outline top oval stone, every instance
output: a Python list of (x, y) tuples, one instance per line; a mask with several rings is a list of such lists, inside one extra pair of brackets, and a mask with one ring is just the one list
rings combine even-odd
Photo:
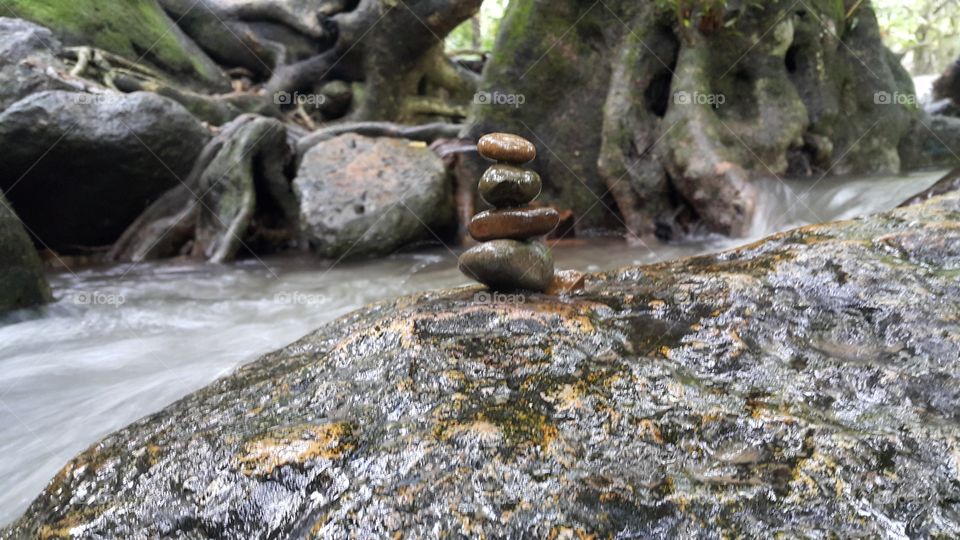
[(504, 133), (494, 133), (483, 136), (479, 141), (477, 147), (480, 154), (485, 158), (501, 162), (519, 165), (532, 161), (537, 155), (536, 148), (531, 142), (524, 138), (516, 135)]

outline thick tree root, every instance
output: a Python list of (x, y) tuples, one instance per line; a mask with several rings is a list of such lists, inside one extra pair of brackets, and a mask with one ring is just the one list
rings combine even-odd
[[(631, 32), (624, 37), (611, 77), (610, 86), (603, 112), (602, 144), (597, 168), (623, 217), (628, 237), (635, 239), (654, 236), (656, 216), (669, 206), (667, 176), (658, 158), (659, 154), (655, 146), (659, 137), (661, 123), (659, 118), (645, 107), (646, 100), (644, 93), (667, 68), (661, 61), (660, 57), (671, 59), (677, 54), (675, 50), (657, 51), (653, 54), (642, 55), (643, 45), (637, 32)], [(653, 24), (646, 23), (642, 35), (653, 29)], [(652, 42), (665, 45), (670, 41), (660, 39)]]
[[(250, 229), (260, 207), (278, 209), (279, 216), (264, 216), (265, 221), (285, 223), (290, 233), (277, 236), (292, 239), (298, 214), (289, 179), (283, 174), (290, 157), (285, 126), (275, 120), (246, 114), (229, 123), (218, 136), (205, 147), (194, 168), (184, 184), (170, 191), (149, 207), (127, 230), (107, 254), (107, 260), (139, 261), (187, 254), (214, 262), (225, 262), (233, 259), (252, 237), (264, 237)], [(272, 201), (257, 201), (257, 194), (269, 196)]]
[[(735, 153), (723, 145), (724, 130), (710, 104), (683, 99), (669, 107), (663, 123), (670, 128), (664, 135), (664, 164), (671, 176), (674, 186), (693, 208), (711, 231), (732, 236), (739, 236), (745, 233), (750, 224), (754, 206), (755, 195), (747, 174), (739, 164)], [(706, 73), (707, 51), (706, 45), (682, 44), (672, 86), (675, 96), (709, 96), (711, 91)]]
[(449, 138), (456, 138), (463, 126), (455, 124), (438, 123), (412, 126), (403, 125), (386, 122), (358, 122), (339, 124), (316, 131), (299, 140), (297, 146), (297, 155), (301, 158), (309, 150), (318, 144), (344, 134), (353, 133), (369, 137), (384, 137), (403, 138), (430, 143), (438, 139)]
[(100, 83), (109, 88), (126, 93), (141, 91), (153, 92), (178, 102), (200, 119), (216, 126), (224, 124), (245, 113), (255, 113), (267, 116), (280, 117), (280, 111), (272, 101), (260, 96), (248, 93), (239, 93), (216, 96), (211, 96), (184, 89), (167, 81), (163, 74), (136, 64), (106, 51), (89, 47), (74, 47), (65, 49), (64, 59), (68, 62), (76, 62), (70, 73), (73, 77), (81, 77)]

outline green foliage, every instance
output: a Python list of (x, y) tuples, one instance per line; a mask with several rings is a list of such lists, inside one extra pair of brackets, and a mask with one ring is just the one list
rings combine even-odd
[(477, 17), (473, 20), (466, 21), (455, 29), (448, 37), (446, 41), (446, 47), (447, 51), (473, 50), (491, 51), (509, 0), (485, 0)]
[(872, 0), (872, 4), (876, 11), (885, 43), (897, 54), (903, 57), (904, 65), (914, 75), (936, 74), (941, 72), (960, 55), (960, 3), (955, 0)]

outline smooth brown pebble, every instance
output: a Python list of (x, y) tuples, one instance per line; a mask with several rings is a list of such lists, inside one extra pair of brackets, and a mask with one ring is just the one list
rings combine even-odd
[(555, 272), (553, 279), (544, 293), (556, 296), (566, 294), (584, 289), (586, 274), (575, 270), (565, 270)]
[(497, 164), (488, 168), (481, 178), (477, 190), (482, 199), (495, 208), (517, 207), (531, 202), (540, 194), (542, 187), (542, 182), (540, 177), (535, 171), (527, 170), (508, 164)]
[(548, 234), (559, 224), (559, 213), (551, 207), (520, 207), (497, 210), (490, 210), (482, 212), (473, 217), (468, 228), (470, 235), (476, 240), (481, 242), (499, 239), (508, 239), (523, 240)]
[(504, 133), (493, 133), (484, 136), (479, 141), (477, 147), (481, 156), (495, 161), (519, 165), (525, 164), (535, 159), (537, 154), (535, 146), (525, 138), (515, 135)]
[(459, 269), (468, 277), (497, 290), (510, 290), (525, 289), (539, 292), (545, 290), (552, 281), (554, 270), (554, 261), (550, 249), (541, 242), (522, 242), (514, 240), (495, 240), (478, 245), (463, 253), (459, 259)]

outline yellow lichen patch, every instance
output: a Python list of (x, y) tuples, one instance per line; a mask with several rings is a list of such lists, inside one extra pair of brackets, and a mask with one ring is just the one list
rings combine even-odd
[(162, 449), (159, 445), (153, 444), (149, 444), (146, 448), (147, 462), (150, 467), (154, 466), (159, 461), (159, 457)]
[(286, 427), (265, 433), (258, 438), (247, 441), (244, 445), (242, 454), (237, 457), (237, 462), (241, 471), (247, 475), (268, 475), (278, 468), (293, 464), (302, 464), (319, 459), (333, 460), (341, 458), (355, 448), (353, 425), (347, 422), (336, 422), (316, 425), (308, 424)]
[(69, 538), (77, 537), (73, 530), (84, 525), (95, 518), (99, 513), (103, 511), (103, 507), (94, 506), (86, 507), (81, 511), (68, 513), (65, 517), (51, 524), (45, 524), (40, 527), (37, 533), (38, 540), (47, 540)]
[(557, 411), (565, 411), (585, 408), (583, 399), (585, 392), (585, 386), (582, 381), (573, 385), (567, 384), (562, 386), (552, 395), (547, 400), (553, 403)]
[(658, 444), (663, 444), (664, 440), (658, 426), (650, 419), (642, 419), (639, 424), (639, 433), (642, 439), (648, 440), (652, 440)]
[(547, 538), (551, 540), (594, 540), (597, 538), (595, 534), (588, 533), (581, 528), (574, 528), (562, 526), (552, 528)]
[(482, 446), (492, 447), (501, 444), (504, 439), (504, 435), (501, 429), (492, 423), (484, 420), (476, 420), (476, 421), (459, 424), (452, 424), (447, 427), (443, 434), (445, 440), (455, 439), (460, 440), (468, 439), (476, 442)]

